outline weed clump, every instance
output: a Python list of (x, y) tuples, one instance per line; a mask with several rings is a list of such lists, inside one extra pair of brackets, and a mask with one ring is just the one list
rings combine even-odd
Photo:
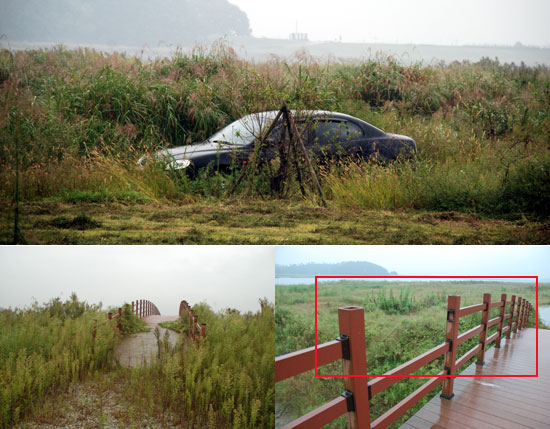
[[(0, 372), (2, 379), (0, 386), (0, 427), (11, 427), (35, 407), (49, 397), (65, 390), (71, 382), (79, 381), (101, 369), (109, 368), (111, 364), (111, 351), (116, 343), (118, 336), (115, 323), (96, 324), (96, 321), (106, 319), (106, 315), (99, 307), (81, 302), (74, 293), (69, 300), (63, 302), (58, 298), (53, 299), (48, 303), (41, 305), (35, 303), (29, 308), (21, 310), (7, 310), (0, 312)], [(95, 328), (96, 332), (95, 341), (92, 334)]]

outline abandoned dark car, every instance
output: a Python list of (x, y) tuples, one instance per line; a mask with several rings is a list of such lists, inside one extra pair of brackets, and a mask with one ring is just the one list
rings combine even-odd
[[(387, 133), (364, 121), (342, 113), (321, 111), (303, 111), (292, 114), (305, 146), (314, 155), (329, 159), (344, 156), (358, 156), (364, 159), (374, 158), (384, 161), (395, 160), (399, 158), (410, 159), (416, 154), (416, 144), (412, 138), (401, 135)], [(263, 156), (269, 158), (277, 156), (277, 151), (272, 148), (286, 131), (282, 118), (275, 124), (269, 136), (264, 135), (278, 115), (278, 110), (247, 115), (223, 128), (202, 143), (176, 147), (156, 152), (157, 160), (164, 162), (168, 170), (184, 170), (191, 174), (209, 165), (216, 169), (225, 170), (235, 165), (246, 164), (260, 140), (264, 137)], [(143, 166), (149, 158), (143, 157), (137, 162)]]

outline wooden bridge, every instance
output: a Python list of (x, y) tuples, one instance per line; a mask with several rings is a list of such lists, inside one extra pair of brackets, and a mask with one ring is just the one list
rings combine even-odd
[[(539, 378), (512, 378), (494, 377), (472, 378), (456, 378), (454, 385), (454, 397), (450, 400), (435, 396), (418, 412), (405, 423), (401, 428), (507, 428), (511, 429), (530, 428), (550, 428), (550, 342), (550, 330), (539, 330)], [(504, 342), (500, 349), (493, 348), (486, 354), (484, 366), (473, 364), (460, 374), (477, 375), (497, 374), (502, 375), (536, 374), (536, 329), (527, 328), (517, 332), (511, 340)]]
[[(550, 369), (550, 356), (540, 350), (550, 341), (550, 335), (544, 334), (545, 338), (539, 350), (541, 354), (541, 378), (478, 377), (461, 377), (465, 375), (536, 375), (536, 346), (535, 329), (525, 329), (533, 306), (527, 300), (513, 296), (509, 302), (506, 294), (502, 294), (499, 301), (491, 302), (491, 294), (484, 294), (482, 303), (466, 307), (460, 307), (460, 296), (448, 296), (448, 303), (445, 342), (388, 372), (367, 382), (364, 378), (367, 374), (363, 307), (348, 307), (338, 309), (340, 336), (334, 341), (318, 345), (316, 355), (314, 347), (277, 357), (275, 361), (275, 382), (280, 381), (340, 359), (342, 359), (344, 391), (342, 395), (288, 424), (284, 428), (316, 428), (327, 424), (346, 413), (350, 428), (380, 429), (389, 426), (442, 383), (442, 392), (403, 425), (408, 429), (412, 428), (513, 427), (550, 427), (549, 399), (542, 395), (548, 391), (544, 368)], [(369, 401), (376, 395), (419, 369), (444, 355), (443, 370), (371, 423)], [(459, 335), (459, 318), (481, 311), (481, 324)], [(479, 334), (479, 343), (461, 357), (457, 359), (457, 346)], [(458, 370), (474, 356), (478, 360), (459, 375)], [(489, 320), (491, 308), (498, 308), (499, 316)], [(489, 327), (498, 325), (497, 331), (488, 337)], [(495, 342), (495, 348), (486, 352), (491, 342)], [(541, 397), (537, 406), (530, 402)]]
[[(123, 366), (134, 367), (143, 364), (147, 364), (158, 349), (158, 341), (154, 331), (158, 328), (161, 340), (166, 337), (172, 346), (176, 345), (178, 335), (160, 326), (159, 323), (169, 321), (176, 321), (181, 317), (188, 321), (190, 325), (188, 336), (194, 341), (200, 344), (199, 338), (205, 338), (206, 334), (206, 323), (198, 323), (198, 315), (194, 314), (191, 306), (184, 300), (180, 303), (178, 315), (161, 315), (156, 305), (150, 301), (146, 300), (137, 300), (124, 307), (119, 307), (117, 314), (108, 313), (108, 320), (116, 320), (118, 329), (122, 331), (122, 321), (126, 314), (132, 313), (145, 321), (147, 326), (150, 328), (149, 332), (142, 332), (126, 336), (115, 348), (115, 357)], [(96, 329), (95, 326), (92, 335), (95, 340)]]

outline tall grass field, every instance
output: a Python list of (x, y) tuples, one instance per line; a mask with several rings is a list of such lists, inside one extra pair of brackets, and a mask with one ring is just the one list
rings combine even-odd
[(0, 427), (40, 427), (44, 424), (72, 424), (82, 420), (82, 415), (97, 411), (91, 404), (94, 397), (100, 398), (98, 408), (115, 409), (114, 417), (106, 412), (86, 422), (103, 428), (112, 419), (111, 423), (123, 427), (197, 427), (274, 428), (274, 318), (273, 305), (263, 300), (262, 311), (243, 313), (230, 309), (216, 313), (205, 303), (194, 306), (194, 312), (207, 327), (207, 336), (196, 344), (188, 336), (189, 324), (185, 319), (175, 323), (180, 333), (175, 346), (159, 337), (158, 350), (149, 364), (127, 369), (114, 358), (113, 349), (129, 334), (146, 331), (145, 322), (129, 312), (124, 310), (120, 330), (117, 319), (110, 320), (101, 307), (82, 302), (74, 295), (64, 302), (57, 298), (43, 305), (36, 304), (24, 309), (0, 311)]
[(312, 182), (305, 201), (296, 182), (287, 183), (284, 195), (274, 192), (263, 173), (234, 187), (241, 172), (222, 173), (213, 168), (192, 181), (182, 174), (169, 174), (153, 162), (143, 170), (135, 164), (140, 157), (160, 149), (201, 141), (223, 126), (251, 112), (279, 109), (285, 102), (291, 109), (325, 109), (351, 114), (387, 131), (412, 136), (418, 145), (416, 160), (385, 165), (347, 160), (315, 167), (330, 209), (338, 212), (367, 210), (454, 212), (486, 218), (547, 224), (550, 211), (550, 72), (547, 67), (506, 64), (486, 58), (476, 63), (462, 62), (436, 66), (417, 64), (405, 66), (390, 56), (356, 62), (318, 61), (304, 53), (286, 61), (275, 57), (268, 62), (252, 63), (239, 59), (231, 49), (218, 43), (209, 49), (195, 49), (191, 54), (176, 53), (172, 59), (147, 60), (121, 54), (106, 54), (87, 49), (69, 50), (59, 47), (50, 50), (0, 51), (0, 198), (9, 226), (14, 220), (14, 205), (38, 203), (153, 205), (186, 205), (204, 202), (228, 205), (270, 199), (318, 204)]
[[(338, 307), (357, 306), (364, 308), (367, 366), (369, 374), (382, 374), (444, 342), (448, 295), (461, 295), (461, 307), (481, 303), (484, 293), (492, 293), (491, 301), (498, 301), (503, 294), (520, 296), (535, 304), (535, 285), (522, 283), (475, 282), (465, 281), (433, 282), (342, 281), (318, 284), (318, 344), (331, 341), (340, 335), (338, 324)], [(276, 355), (308, 348), (315, 344), (314, 317), (314, 285), (298, 285), (294, 286), (276, 286)], [(344, 389), (341, 378), (314, 378), (313, 370), (276, 384), (277, 421), (284, 424), (326, 403), (340, 395)], [(371, 421), (378, 417), (426, 382), (425, 378), (405, 378), (371, 399), (370, 403)], [(439, 393), (441, 389), (437, 388), (391, 426), (397, 428), (415, 413), (434, 395)], [(481, 313), (475, 313), (460, 319), (460, 334), (480, 324)], [(443, 370), (443, 356), (418, 370), (414, 374), (436, 374)], [(550, 288), (548, 284), (539, 284), (539, 304), (550, 304)], [(342, 374), (341, 361), (318, 368), (321, 374)], [(477, 336), (460, 345), (457, 351), (458, 358), (478, 343)], [(347, 418), (343, 415), (329, 426), (334, 428), (347, 427)], [(529, 327), (535, 326), (535, 316), (533, 311), (530, 316)], [(492, 308), (490, 318), (498, 316), (498, 308)], [(495, 324), (489, 328), (489, 336), (498, 328)], [(463, 368), (473, 362), (474, 357)]]

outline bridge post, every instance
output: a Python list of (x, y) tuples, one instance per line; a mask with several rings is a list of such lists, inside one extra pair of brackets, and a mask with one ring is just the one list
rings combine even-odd
[(524, 326), (524, 317), (527, 301), (525, 298), (522, 301), (522, 305), (520, 318), (520, 322), (519, 329), (522, 330), (523, 330)]
[(203, 338), (205, 338), (206, 325), (205, 323), (201, 323), (201, 331), (200, 336)]
[(120, 306), (118, 309), (118, 317), (117, 328), (120, 330), (118, 331), (122, 331), (122, 309)]
[(482, 312), (481, 319), (481, 324), (483, 325), (483, 329), (480, 333), (479, 340), (480, 345), (481, 343), (481, 349), (478, 354), (478, 357), (476, 363), (478, 365), (484, 365), (484, 357), (486, 345), (486, 341), (488, 329), (488, 323), (490, 311), (491, 294), (485, 293), (483, 296), (483, 302), (486, 306)]
[(526, 327), (527, 323), (527, 320), (529, 312), (530, 302), (528, 301), (527, 300), (524, 314), (522, 327)]
[[(366, 362), (366, 354), (364, 309), (359, 307), (344, 307), (338, 309), (340, 339), (342, 340), (343, 358), (343, 375), (367, 375)], [(346, 392), (351, 394), (351, 404), (348, 398), (348, 422), (350, 428), (370, 428), (370, 419), (369, 400), (367, 382), (364, 378), (358, 377), (344, 377), (344, 385)], [(344, 347), (347, 342), (347, 348)]]
[(193, 324), (192, 331), (193, 334), (192, 337), (194, 341), (196, 338), (196, 332), (198, 320), (198, 315), (194, 315), (192, 321)]
[(518, 297), (517, 306), (517, 312), (516, 310), (515, 320), (514, 333), (517, 333), (519, 322), (519, 318), (520, 310), (522, 302), (522, 297)]
[(512, 338), (511, 337), (512, 329), (514, 313), (515, 302), (516, 296), (514, 295), (512, 295), (511, 299), (510, 314), (509, 312), (510, 316), (508, 322), (509, 329), (508, 329), (506, 337), (508, 339)]
[(502, 335), (502, 330), (503, 328), (505, 311), (507, 295), (505, 294), (501, 294), (501, 305), (499, 308), (499, 316), (498, 333), (495, 345), (496, 348), (500, 348), (500, 346)]
[[(451, 376), (455, 374), (456, 354), (459, 323), (460, 296), (456, 295), (450, 295), (448, 298), (448, 304), (446, 328), (446, 340), (449, 344), (449, 350), (446, 352), (444, 362), (444, 370), (446, 371), (446, 375)], [(454, 395), (453, 391), (454, 381), (455, 377), (444, 377), (441, 397), (445, 399), (451, 399)]]

